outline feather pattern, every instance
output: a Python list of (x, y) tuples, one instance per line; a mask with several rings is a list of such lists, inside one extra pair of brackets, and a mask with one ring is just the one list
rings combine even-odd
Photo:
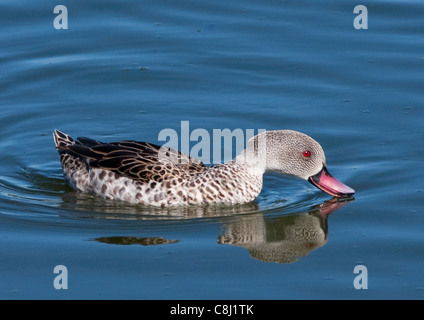
[(68, 146), (68, 150), (81, 157), (86, 160), (90, 167), (110, 171), (127, 177), (128, 178), (144, 183), (151, 181), (161, 182), (172, 178), (176, 176), (192, 176), (207, 169), (203, 163), (174, 150), (167, 150), (177, 155), (177, 160), (176, 164), (170, 161), (159, 161), (159, 154), (161, 147), (150, 143), (133, 141), (125, 141), (109, 143), (104, 143), (86, 138), (78, 138), (78, 144)]

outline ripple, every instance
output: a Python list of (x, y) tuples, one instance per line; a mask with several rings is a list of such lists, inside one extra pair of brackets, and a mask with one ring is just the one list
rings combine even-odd
[[(215, 218), (237, 215), (244, 215), (260, 213), (267, 215), (281, 215), (303, 213), (322, 203), (329, 198), (321, 195), (319, 191), (315, 192), (308, 191), (303, 182), (298, 182), (290, 186), (291, 181), (287, 182), (284, 178), (274, 177), (267, 178), (268, 183), (256, 201), (247, 204), (229, 205), (196, 205), (161, 208), (150, 206), (136, 205), (114, 200), (107, 200), (95, 195), (79, 193), (72, 190), (65, 182), (59, 170), (27, 168), (22, 168), (7, 177), (0, 177), (0, 201), (16, 207), (17, 204), (27, 210), (12, 210), (16, 214), (25, 217), (35, 218), (40, 214), (44, 214), (55, 220), (58, 216), (74, 219), (137, 220), (161, 220), (174, 219)], [(277, 184), (285, 186), (277, 188)]]

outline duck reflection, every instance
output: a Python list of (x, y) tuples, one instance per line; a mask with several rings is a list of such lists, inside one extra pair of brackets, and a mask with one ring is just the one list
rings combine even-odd
[[(279, 215), (265, 214), (259, 210), (256, 202), (246, 205), (227, 207), (226, 215), (231, 215), (231, 217), (223, 218), (223, 209), (216, 206), (194, 207), (187, 207), (178, 209), (179, 211), (166, 212), (168, 216), (187, 218), (197, 216), (215, 216), (219, 213), (224, 227), (222, 234), (218, 236), (218, 243), (240, 247), (248, 250), (252, 258), (265, 262), (286, 263), (293, 263), (306, 256), (311, 252), (325, 245), (328, 239), (328, 225), (327, 220), (329, 215), (336, 210), (344, 206), (353, 199), (343, 200), (334, 198), (319, 205), (311, 207), (308, 212), (302, 213)], [(171, 240), (160, 237), (139, 237), (114, 236), (93, 239), (99, 242), (118, 245), (140, 245), (144, 246), (153, 245), (175, 244), (180, 240)], [(116, 217), (109, 211), (109, 218)], [(147, 218), (138, 216), (137, 220)], [(160, 217), (165, 214), (162, 209)]]
[(140, 245), (145, 246), (152, 245), (156, 245), (171, 244), (179, 242), (179, 240), (169, 240), (162, 237), (141, 237), (116, 236), (112, 237), (100, 237), (93, 240), (95, 240), (99, 242), (118, 245)]
[(222, 235), (218, 236), (218, 243), (232, 245), (244, 248), (248, 250), (252, 258), (265, 262), (288, 263), (292, 263), (307, 255), (311, 252), (323, 246), (327, 243), (328, 235), (328, 228), (327, 219), (329, 214), (339, 208), (345, 205), (347, 201), (341, 202), (333, 199), (322, 204), (312, 208), (309, 212), (301, 214), (281, 216), (277, 217), (268, 217), (263, 215), (243, 216), (236, 221), (227, 225)]
[[(223, 231), (218, 237), (218, 244), (240, 247), (248, 250), (252, 258), (265, 262), (286, 263), (293, 263), (306, 256), (313, 251), (324, 246), (328, 239), (328, 216), (333, 212), (351, 202), (355, 198), (333, 198), (319, 205), (313, 206), (303, 213), (296, 209), (296, 213), (290, 213), (290, 208), (283, 207), (262, 211), (256, 202), (237, 205), (217, 205), (191, 206), (160, 208), (125, 204), (119, 201), (105, 200), (85, 194), (69, 191), (61, 194), (60, 206), (69, 214), (76, 215), (80, 218), (100, 219), (135, 220), (162, 220), (202, 218), (208, 217), (220, 222), (223, 226)], [(160, 236), (146, 237), (120, 236), (101, 237), (91, 240), (114, 245), (138, 245), (142, 246), (165, 245), (172, 245), (178, 243), (181, 239), (167, 239)], [(41, 190), (45, 187), (40, 181), (49, 180), (45, 178), (31, 178), (31, 182)], [(51, 179), (50, 184), (55, 185), (58, 181)]]

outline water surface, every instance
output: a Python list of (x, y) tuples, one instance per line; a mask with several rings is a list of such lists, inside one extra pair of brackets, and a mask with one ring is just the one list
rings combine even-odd
[[(355, 1), (190, 1), (134, 1), (67, 1), (69, 29), (56, 31), (51, 1), (3, 1), (0, 5), (0, 136), (0, 297), (4, 299), (331, 299), (423, 299), (423, 256), (423, 141), (424, 38), (422, 1), (368, 1), (368, 30), (357, 30), (353, 27)], [(156, 209), (110, 201), (75, 193), (65, 184), (51, 134), (53, 129), (106, 141), (133, 139), (157, 143), (160, 131), (169, 127), (180, 133), (181, 121), (189, 121), (191, 131), (201, 127), (212, 134), (213, 129), (295, 129), (311, 135), (324, 146), (330, 173), (357, 191), (353, 200), (337, 202), (304, 181), (272, 174), (266, 176), (263, 192), (255, 202), (246, 205)], [(56, 290), (53, 285), (55, 265), (66, 265), (69, 276), (68, 290)], [(368, 270), (368, 290), (354, 289), (354, 266), (363, 264)]]

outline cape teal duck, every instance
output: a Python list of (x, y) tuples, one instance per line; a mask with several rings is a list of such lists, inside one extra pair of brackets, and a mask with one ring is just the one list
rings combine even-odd
[(308, 181), (323, 191), (335, 197), (342, 197), (354, 194), (354, 190), (335, 179), (327, 170), (324, 152), (320, 144), (305, 134), (290, 130), (265, 131), (250, 139), (245, 150), (233, 160), (224, 164), (214, 165), (208, 167), (198, 160), (171, 149), (144, 142), (124, 141), (106, 143), (82, 137), (75, 140), (65, 133), (55, 130), (53, 134), (66, 181), (77, 191), (93, 193), (108, 199), (117, 199), (138, 204), (160, 206), (219, 203), (234, 204), (252, 202), (261, 192), (263, 181), (263, 175), (267, 170), (297, 177)]

